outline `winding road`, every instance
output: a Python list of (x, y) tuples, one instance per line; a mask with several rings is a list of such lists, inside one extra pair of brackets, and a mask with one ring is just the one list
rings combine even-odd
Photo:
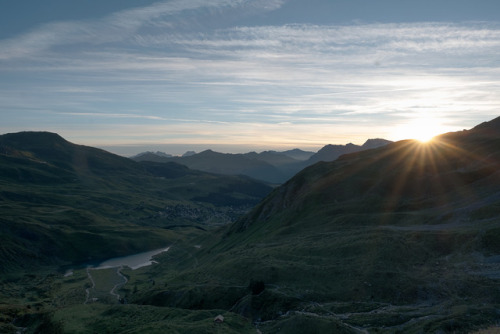
[[(118, 293), (114, 292), (119, 288), (127, 283), (128, 281), (127, 277), (122, 274), (121, 271), (124, 267), (125, 266), (118, 266), (120, 267), (116, 267), (116, 273), (122, 280), (123, 281), (116, 284), (115, 284), (109, 292), (112, 296), (116, 297), (117, 301), (118, 300), (120, 299), (120, 295)], [(97, 301), (97, 298), (90, 298), (91, 293), (90, 293), (92, 289), (95, 289), (96, 285), (95, 281), (92, 276), (90, 272), (92, 268), (88, 268), (86, 269), (87, 275), (92, 284), (92, 286), (86, 289), (86, 298), (84, 304), (88, 304), (89, 302), (93, 302)], [(92, 269), (95, 270), (100, 270), (98, 269)]]
[(124, 282), (115, 284), (113, 288), (111, 289), (110, 294), (116, 297), (118, 301), (120, 299), (120, 295), (116, 293), (115, 292), (116, 289), (126, 284), (128, 281), (127, 277), (122, 274), (121, 271), (123, 268), (123, 266), (121, 266), (117, 268), (117, 275), (119, 276), (124, 280), (122, 281)]
[(87, 268), (86, 271), (90, 281), (92, 282), (92, 286), (91, 287), (86, 289), (86, 299), (84, 303), (85, 304), (87, 304), (89, 302), (90, 296), (90, 289), (94, 289), (95, 287), (95, 282), (92, 277), (90, 273), (90, 268)]

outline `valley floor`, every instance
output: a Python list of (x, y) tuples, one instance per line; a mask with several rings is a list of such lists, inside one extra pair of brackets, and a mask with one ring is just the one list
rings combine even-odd
[[(494, 333), (500, 330), (500, 322), (492, 322), (492, 318), (500, 320), (500, 305), (482, 304), (466, 300), (430, 301), (413, 304), (395, 304), (372, 301), (347, 302), (302, 300), (297, 303), (286, 304), (291, 292), (286, 286), (269, 284), (257, 294), (253, 294), (246, 286), (211, 282), (190, 286), (170, 283), (167, 277), (157, 274), (166, 270), (160, 264), (133, 270), (123, 267), (97, 270), (85, 268), (75, 269), (68, 275), (49, 268), (45, 271), (15, 276), (3, 280), (0, 286), (2, 301), (0, 308), (2, 314), (0, 331), (7, 333), (83, 333), (107, 332), (128, 333), (163, 333), (167, 331), (178, 333), (383, 333), (468, 333), (471, 324), (478, 329), (478, 334)], [(227, 307), (205, 308), (201, 305), (188, 307), (181, 303), (196, 299), (207, 291), (213, 291), (214, 295), (207, 298), (219, 298), (221, 293), (226, 295), (236, 290), (240, 294), (235, 303), (226, 303)], [(254, 318), (251, 308), (261, 308), (277, 307), (279, 311), (273, 319)], [(172, 305), (162, 305), (147, 297), (159, 292), (167, 294), (177, 291)], [(178, 246), (177, 253), (189, 254), (195, 267), (197, 262), (193, 257), (193, 247)], [(224, 317), (224, 323), (218, 325), (213, 319), (221, 313)]]

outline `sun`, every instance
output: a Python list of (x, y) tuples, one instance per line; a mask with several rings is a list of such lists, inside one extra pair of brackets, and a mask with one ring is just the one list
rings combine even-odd
[(420, 118), (414, 119), (404, 124), (397, 126), (394, 131), (394, 136), (397, 140), (408, 139), (414, 139), (424, 143), (430, 142), (436, 136), (446, 132), (446, 129), (439, 120), (431, 117), (427, 117), (425, 118)]

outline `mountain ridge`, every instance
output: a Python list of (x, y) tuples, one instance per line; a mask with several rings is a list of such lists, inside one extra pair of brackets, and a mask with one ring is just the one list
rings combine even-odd
[[(223, 176), (192, 170), (183, 165), (173, 163), (140, 163), (96, 148), (70, 143), (57, 134), (48, 132), (20, 132), (0, 136), (0, 200), (3, 213), (0, 219), (0, 231), (5, 246), (0, 248), (1, 271), (23, 263), (25, 258), (27, 265), (33, 262), (47, 263), (65, 261), (80, 261), (99, 258), (101, 254), (117, 255), (164, 246), (178, 232), (172, 232), (168, 226), (184, 226), (188, 228), (209, 228), (216, 216), (223, 223), (227, 223), (256, 203), (272, 189), (261, 182), (238, 176)], [(128, 240), (134, 230), (142, 231), (142, 236)], [(89, 242), (92, 248), (85, 247), (85, 240)]]
[(336, 159), (341, 155), (382, 146), (386, 145), (392, 141), (382, 139), (369, 139), (361, 146), (350, 143), (345, 145), (326, 145), (316, 153), (304, 151), (297, 149), (281, 152), (273, 151), (253, 152), (233, 154), (216, 152), (210, 149), (194, 154), (187, 156), (166, 158), (150, 153), (145, 153), (130, 158), (136, 161), (154, 161), (159, 162), (174, 161), (185, 165), (190, 168), (214, 173), (230, 175), (246, 175), (256, 179), (276, 184), (280, 184), (286, 181), (302, 169), (319, 161), (332, 161)]
[(320, 161), (333, 161), (342, 155), (356, 152), (368, 149), (372, 149), (380, 147), (391, 143), (393, 142), (388, 140), (377, 138), (373, 139), (369, 139), (362, 145), (357, 145), (350, 143), (343, 145), (334, 145), (330, 144), (325, 146), (316, 153), (315, 155), (311, 156), (305, 164), (308, 166)]
[[(412, 168), (406, 172), (412, 177), (416, 173), (437, 172), (437, 168), (443, 167), (447, 173), (453, 171), (453, 167), (460, 163), (463, 170), (460, 180), (447, 180), (444, 176), (442, 182), (449, 182), (448, 187), (455, 182), (461, 182), (460, 186), (477, 180), (467, 180), (465, 170), (473, 168), (485, 173), (494, 173), (494, 169), (487, 165), (490, 157), (498, 157), (498, 141), (496, 137), (500, 135), (499, 117), (491, 122), (486, 122), (469, 130), (449, 133), (436, 137), (433, 144), (428, 144), (437, 152), (423, 152), (425, 145), (413, 140), (406, 140), (389, 144), (373, 150), (356, 152), (340, 156), (337, 161), (329, 162), (321, 162), (307, 168), (297, 175), (295, 180), (290, 180), (285, 186), (291, 188), (287, 191), (283, 189), (278, 190), (282, 193), (290, 193), (283, 196), (283, 203), (277, 205), (287, 206), (287, 198), (302, 198), (298, 194), (305, 190), (296, 188), (300, 185), (310, 186), (311, 182), (316, 182), (321, 178), (327, 178), (331, 173), (331, 169), (340, 168), (353, 168), (349, 165), (354, 162), (355, 166), (353, 174), (366, 169), (372, 164), (389, 159), (397, 160), (397, 155), (404, 154), (404, 159), (409, 159), (408, 165), (400, 163), (392, 168)], [(429, 186), (425, 187), (418, 184), (418, 179), (412, 179), (405, 185), (399, 185), (406, 196), (410, 194), (428, 196), (438, 191), (438, 195), (444, 195), (438, 187)], [(390, 196), (381, 189), (388, 186), (388, 181), (381, 181), (383, 173), (378, 171), (377, 182), (374, 186), (379, 188), (358, 186), (359, 190), (365, 188), (371, 193), (358, 194), (358, 196), (370, 195), (377, 191), (380, 192), (379, 196)], [(441, 159), (445, 158), (449, 161), (440, 164), (436, 161), (428, 161), (426, 166), (422, 166), (422, 162), (417, 159), (429, 159), (428, 154), (434, 154)], [(483, 158), (484, 166), (479, 167), (480, 162), (475, 161), (477, 151), (488, 158)], [(322, 190), (336, 185), (329, 183), (321, 186)], [(468, 148), (474, 151), (474, 155), (470, 153), (465, 154), (464, 148)], [(481, 140), (481, 145), (477, 147), (472, 145), (477, 145), (477, 140)], [(479, 164), (474, 167), (469, 166), (474, 163)], [(416, 172), (415, 167), (423, 169)], [(339, 196), (336, 200), (346, 199)], [(327, 182), (336, 182), (334, 178)], [(490, 147), (490, 140), (494, 145)], [(434, 164), (430, 168), (428, 164)]]

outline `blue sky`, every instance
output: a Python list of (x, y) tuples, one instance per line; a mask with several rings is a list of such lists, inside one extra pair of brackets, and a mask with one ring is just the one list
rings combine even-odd
[(326, 144), (363, 143), (366, 139), (378, 137), (394, 140), (416, 137), (423, 132), (440, 133), (468, 128), (499, 115), (500, 92), (500, 1), (422, 0), (176, 0), (172, 1), (128, 0), (91, 1), (87, 0), (8, 0), (0, 5), (0, 133), (34, 130), (57, 132), (72, 142), (106, 148), (122, 155), (157, 149), (179, 154), (189, 149), (200, 151), (209, 147), (226, 153), (253, 150), (298, 148), (316, 150)]

